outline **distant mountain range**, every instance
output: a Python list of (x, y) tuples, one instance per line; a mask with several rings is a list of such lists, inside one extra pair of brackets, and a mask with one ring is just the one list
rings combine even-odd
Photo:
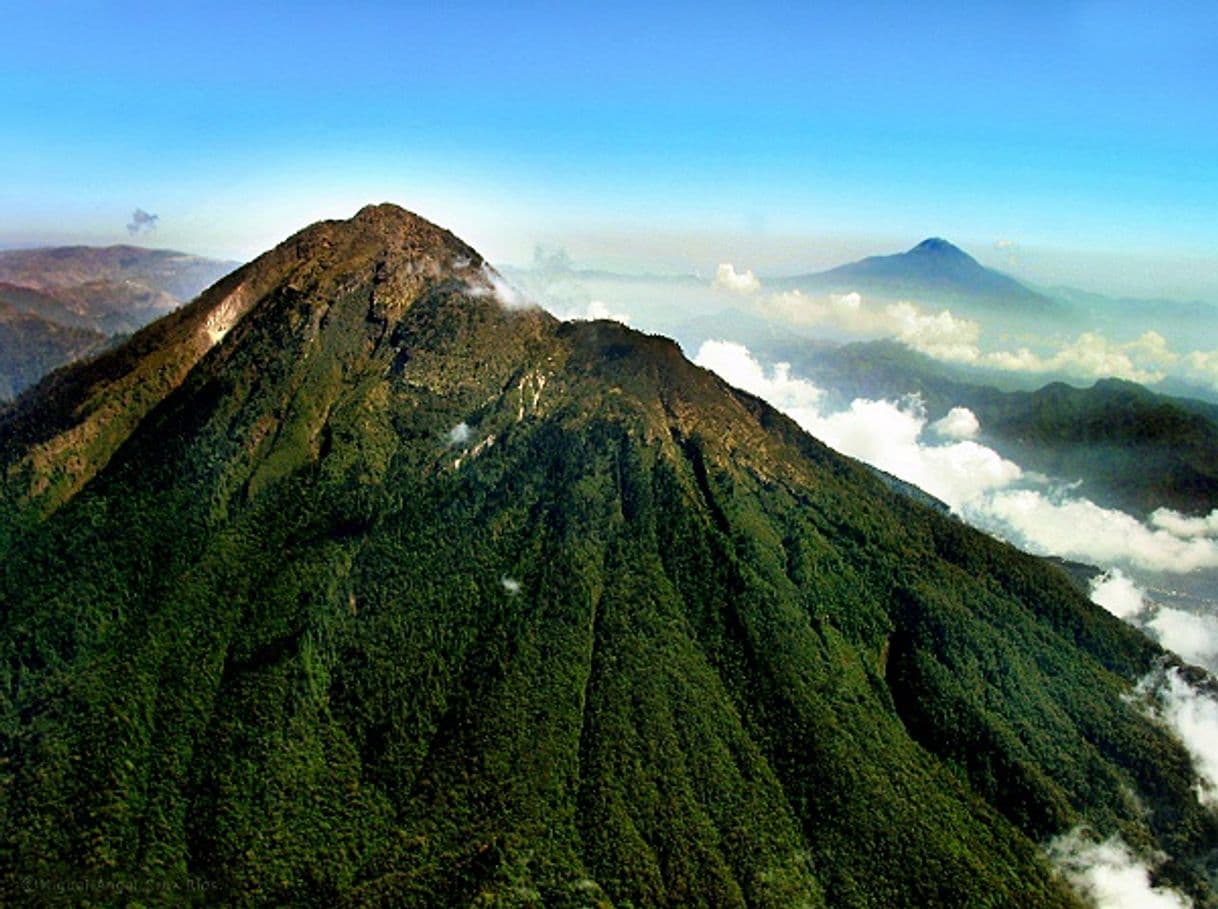
[(4, 288), (0, 288), (0, 401), (11, 398), (55, 368), (99, 350), (105, 343), (105, 336), (89, 329), (53, 321), (12, 305)]
[[(757, 351), (795, 363), (797, 370), (829, 388), (831, 394), (894, 397), (915, 391), (921, 394), (934, 418), (953, 405), (969, 406), (981, 418), (989, 445), (1031, 469), (1086, 481), (1088, 494), (1099, 502), (1142, 514), (1162, 504), (1188, 512), (1218, 507), (1218, 466), (1212, 453), (1218, 449), (1218, 408), (1152, 393), (1129, 383), (1102, 383), (1085, 390), (1056, 383), (1035, 391), (1046, 377), (962, 368), (936, 361), (889, 341), (838, 346), (799, 336), (744, 309), (701, 314), (687, 302), (674, 314), (652, 318), (659, 328), (692, 339), (728, 336), (744, 340)], [(11, 397), (54, 368), (103, 349), (114, 331), (128, 332), (180, 304), (179, 294), (193, 296), (206, 283), (234, 265), (170, 251), (119, 246), (106, 248), (74, 247), (0, 252), (0, 399)], [(772, 281), (768, 284), (905, 296), (924, 295), (942, 302), (957, 296), (1012, 311), (1055, 319), (1073, 310), (1097, 321), (1115, 312), (1158, 313), (1203, 320), (1207, 304), (1115, 299), (1057, 287), (1052, 292), (1057, 302), (1001, 273), (984, 267), (948, 241), (932, 237), (902, 254), (871, 257), (816, 274)], [(540, 272), (550, 279), (534, 284), (570, 292), (570, 307), (579, 299), (570, 286), (599, 289), (620, 281), (629, 290), (658, 283), (682, 301), (700, 284), (691, 276), (621, 276), (606, 272), (575, 269), (565, 260)], [(514, 271), (525, 286), (540, 273)]]
[(0, 398), (13, 396), (49, 370), (101, 348), (108, 336), (126, 334), (171, 311), (234, 268), (236, 264), (176, 252), (123, 245), (102, 248), (81, 246), (0, 251)]

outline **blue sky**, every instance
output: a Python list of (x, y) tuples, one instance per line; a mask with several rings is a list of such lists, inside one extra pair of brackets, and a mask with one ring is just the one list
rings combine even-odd
[(0, 3), (0, 169), (0, 242), (120, 242), (136, 205), (160, 215), (156, 243), (234, 257), (251, 256), (312, 219), (347, 215), (365, 201), (392, 199), (453, 228), (497, 261), (523, 261), (536, 242), (567, 245), (579, 259), (606, 264), (692, 269), (731, 257), (773, 270), (825, 264), (943, 234), (996, 263), (995, 240), (1014, 240), (1035, 277), (1218, 297), (1218, 17), (1213, 3), (857, 4), (669, 4), (454, 4), (51, 3)]

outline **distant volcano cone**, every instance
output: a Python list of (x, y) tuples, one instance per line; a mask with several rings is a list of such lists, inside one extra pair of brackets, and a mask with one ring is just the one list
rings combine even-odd
[(780, 283), (810, 291), (859, 292), (868, 297), (913, 299), (924, 305), (950, 305), (976, 315), (997, 313), (1033, 315), (1053, 312), (1059, 304), (1007, 275), (984, 266), (964, 251), (943, 238), (933, 237), (924, 240), (904, 253), (870, 257), (822, 272), (788, 279)]

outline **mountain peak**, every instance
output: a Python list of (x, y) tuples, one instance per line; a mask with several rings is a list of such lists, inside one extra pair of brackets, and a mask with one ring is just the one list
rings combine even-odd
[(979, 314), (998, 309), (1009, 311), (1015, 308), (1029, 312), (1045, 312), (1054, 306), (1054, 302), (1002, 272), (987, 268), (963, 250), (941, 237), (928, 237), (905, 252), (873, 256), (822, 272), (792, 279), (789, 285), (808, 290), (842, 293), (854, 291), (879, 297), (920, 300), (924, 304), (951, 305), (965, 314)]
[(365, 205), (349, 220), (336, 222), (342, 224), (348, 224), (364, 229), (380, 229), (403, 230), (418, 232), (442, 231), (443, 229), (424, 218), (394, 203), (383, 202)]
[[(140, 332), (137, 344), (117, 348), (63, 375), (49, 377), (43, 394), (6, 411), (0, 429), (0, 455), (16, 441), (43, 445), (70, 426), (73, 442), (56, 446), (55, 463), (72, 463), (56, 485), (36, 481), (23, 492), (29, 502), (49, 511), (74, 494), (114, 452), (114, 412), (120, 412), (132, 431), (155, 405), (188, 380), (238, 385), (257, 373), (261, 391), (288, 401), (301, 394), (315, 403), (332, 400), (346, 382), (378, 384), (385, 376), (401, 374), (419, 342), (408, 339), (428, 332), (428, 346), (458, 338), (463, 350), (483, 364), (514, 356), (546, 315), (523, 304), (482, 257), (450, 232), (397, 205), (367, 205), (348, 220), (317, 221), (221, 280), (190, 303)], [(74, 402), (80, 393), (104, 397), (109, 406), (81, 416)], [(441, 377), (459, 385), (466, 373), (453, 366)]]
[(366, 205), (349, 219), (319, 221), (307, 227), (240, 270), (247, 290), (259, 286), (258, 292), (244, 297), (275, 296), (269, 291), (276, 286), (286, 287), (328, 307), (334, 300), (344, 300), (358, 308), (371, 303), (373, 312), (400, 311), (428, 288), (455, 283), (473, 296), (495, 296), (498, 288), (505, 285), (480, 254), (446, 229), (393, 203)]
[(910, 254), (971, 259), (965, 252), (950, 242), (940, 237), (931, 237), (922, 241), (910, 250)]
[(435, 257), (448, 263), (455, 262), (459, 268), (470, 264), (480, 266), (483, 258), (449, 231), (392, 202), (366, 205), (349, 219), (320, 221), (297, 233), (293, 239), (298, 245), (305, 240), (303, 248), (312, 254), (316, 243), (323, 247), (337, 247), (350, 253), (378, 250), (385, 255), (403, 255), (412, 259)]

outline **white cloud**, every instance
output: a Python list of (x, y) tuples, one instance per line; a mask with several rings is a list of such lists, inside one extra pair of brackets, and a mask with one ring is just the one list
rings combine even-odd
[(467, 423), (463, 421), (452, 428), (449, 432), (447, 437), (450, 445), (463, 445), (467, 443), (471, 436), (471, 430)]
[(1182, 359), (1181, 374), (1187, 379), (1207, 384), (1214, 390), (1218, 390), (1218, 351), (1194, 351), (1185, 355)]
[(852, 292), (844, 294), (830, 294), (829, 303), (831, 309), (841, 314), (853, 314), (862, 312), (862, 299), (860, 294), (856, 292)]
[(1050, 858), (1056, 863), (1069, 883), (1099, 909), (1189, 909), (1192, 905), (1190, 900), (1173, 890), (1154, 887), (1151, 882), (1151, 869), (1133, 853), (1117, 835), (1101, 843), (1094, 843), (1078, 828), (1053, 840), (1049, 847)]
[(628, 325), (630, 321), (630, 316), (624, 313), (619, 313), (611, 311), (605, 303), (599, 300), (592, 300), (588, 305), (586, 312), (588, 320), (613, 320)]
[(1171, 351), (1165, 339), (1155, 331), (1148, 331), (1132, 342), (1116, 343), (1095, 332), (1084, 332), (1074, 341), (1045, 358), (1023, 347), (1015, 352), (999, 351), (985, 354), (980, 360), (986, 365), (1013, 371), (1040, 372), (1059, 372), (1086, 378), (1114, 377), (1145, 383), (1161, 381), (1167, 375), (1167, 369), (1178, 361), (1179, 356)]
[(505, 575), (501, 577), (500, 582), (503, 589), (510, 595), (516, 595), (520, 593), (522, 588), (522, 583), (518, 580)]
[(1203, 666), (1218, 673), (1218, 616), (1195, 613), (1168, 606), (1160, 606), (1144, 624), (1145, 629), (1149, 631), (1163, 647), (1176, 653), (1187, 662)]
[(987, 491), (1004, 487), (1019, 479), (1022, 473), (1018, 465), (1001, 457), (991, 449), (971, 441), (929, 446), (920, 441), (927, 421), (915, 401), (907, 401), (902, 405), (887, 401), (856, 399), (847, 410), (812, 420), (805, 428), (830, 446), (879, 468), (917, 486), (956, 509)]
[(1128, 620), (1142, 612), (1146, 605), (1143, 593), (1134, 581), (1119, 569), (1115, 568), (1092, 579), (1090, 583), (1090, 597), (1093, 602), (1101, 606), (1117, 617)]
[(958, 440), (974, 439), (980, 432), (980, 423), (976, 416), (970, 409), (960, 406), (951, 408), (947, 415), (932, 424), (932, 428), (941, 436)]
[(1218, 351), (1195, 351), (1183, 353), (1172, 350), (1165, 338), (1155, 331), (1147, 331), (1133, 341), (1115, 342), (1095, 332), (1085, 332), (1073, 341), (1046, 355), (1037, 354), (1026, 348), (1009, 351), (994, 351), (983, 354), (979, 360), (982, 365), (1010, 371), (1031, 372), (1056, 372), (1087, 379), (1114, 377), (1142, 383), (1155, 383), (1171, 374), (1218, 390)]
[(893, 334), (912, 348), (935, 358), (955, 362), (975, 362), (980, 355), (978, 344), (981, 334), (981, 325), (974, 321), (957, 317), (947, 309), (928, 314), (912, 303), (903, 301), (886, 306), (884, 313)]
[(466, 279), (466, 292), (473, 297), (493, 296), (502, 307), (509, 309), (517, 309), (530, 307), (534, 305), (532, 301), (506, 281), (501, 275), (484, 262), (473, 279)]
[(927, 312), (913, 302), (901, 301), (878, 308), (867, 304), (859, 293), (831, 294), (823, 297), (806, 294), (798, 289), (768, 296), (759, 303), (759, 308), (768, 316), (798, 324), (831, 326), (854, 336), (891, 337), (899, 339), (914, 349), (940, 359), (961, 362), (975, 362), (981, 355), (978, 343), (982, 327), (977, 322), (955, 316), (950, 310)]
[(818, 406), (823, 394), (821, 390), (808, 381), (791, 377), (789, 363), (777, 363), (768, 377), (762, 366), (751, 354), (747, 347), (734, 342), (712, 339), (701, 344), (694, 363), (718, 374), (729, 383), (762, 398), (806, 427), (806, 423), (815, 419), (819, 412)]
[(631, 318), (627, 313), (611, 311), (610, 307), (601, 300), (590, 300), (583, 309), (559, 310), (552, 310), (553, 314), (560, 319), (571, 321), (584, 321), (607, 320), (615, 321), (625, 325), (630, 325)]
[(1126, 563), (1149, 571), (1185, 573), (1199, 568), (1218, 567), (1218, 541), (1201, 538), (1181, 538), (1163, 529), (1154, 529), (1123, 512), (1098, 506), (1086, 499), (1072, 498), (1053, 499), (1037, 490), (1019, 489), (996, 492), (965, 515), (976, 524), (1015, 539), (1034, 552), (1107, 564)]
[(731, 263), (724, 263), (719, 265), (713, 282), (713, 286), (733, 293), (750, 294), (757, 292), (761, 287), (761, 283), (751, 269), (738, 273)]
[(1178, 537), (1190, 538), (1195, 537), (1211, 537), (1218, 536), (1218, 509), (1211, 511), (1208, 515), (1201, 517), (1191, 517), (1161, 506), (1151, 514), (1150, 521), (1154, 526), (1169, 532)]
[(911, 449), (916, 446), (925, 421), (909, 405), (903, 410), (898, 404), (884, 400), (860, 399), (853, 400), (848, 409), (825, 417), (815, 416), (806, 427), (830, 446), (897, 475)]
[(956, 509), (987, 491), (1007, 486), (1021, 477), (1021, 468), (986, 447), (967, 440), (944, 445), (926, 445), (920, 440), (927, 422), (919, 401), (912, 399), (899, 403), (879, 400), (855, 399), (848, 409), (828, 415), (821, 414), (822, 391), (808, 381), (792, 376), (788, 364), (779, 363), (768, 373), (745, 346), (726, 341), (711, 341), (701, 345), (694, 362), (717, 373), (729, 382), (764, 399), (799, 423), (803, 428), (832, 447), (916, 485)]
[(1214, 694), (1200, 690), (1188, 682), (1176, 667), (1150, 673), (1139, 685), (1139, 692), (1149, 698), (1151, 714), (1163, 721), (1176, 735), (1189, 753), (1198, 776), (1198, 799), (1205, 805), (1218, 808), (1218, 702)]
[(1093, 602), (1102, 606), (1114, 615), (1138, 627), (1167, 649), (1174, 652), (1189, 663), (1203, 666), (1211, 671), (1218, 672), (1218, 616), (1192, 612), (1150, 601), (1135, 581), (1117, 567), (1091, 579), (1090, 595)]
[(1008, 268), (1018, 268), (1020, 261), (1020, 246), (1018, 242), (1009, 238), (1002, 238), (995, 241), (993, 245), (995, 250), (1005, 258), (1005, 263)]
[[(1048, 352), (1021, 347), (1013, 349), (987, 349), (982, 343), (983, 328), (978, 322), (955, 315), (948, 309), (930, 311), (909, 300), (879, 306), (869, 305), (857, 292), (817, 296), (794, 290), (768, 296), (757, 303), (765, 316), (803, 325), (827, 325), (858, 337), (887, 337), (901, 340), (913, 349), (940, 360), (1016, 372), (1061, 374), (1087, 380), (1112, 377), (1153, 384), (1172, 374), (1218, 389), (1218, 351), (1181, 353), (1172, 350), (1165, 337), (1154, 331), (1147, 331), (1132, 341), (1116, 342), (1092, 330)], [(998, 247), (1005, 252), (1014, 247)]]

